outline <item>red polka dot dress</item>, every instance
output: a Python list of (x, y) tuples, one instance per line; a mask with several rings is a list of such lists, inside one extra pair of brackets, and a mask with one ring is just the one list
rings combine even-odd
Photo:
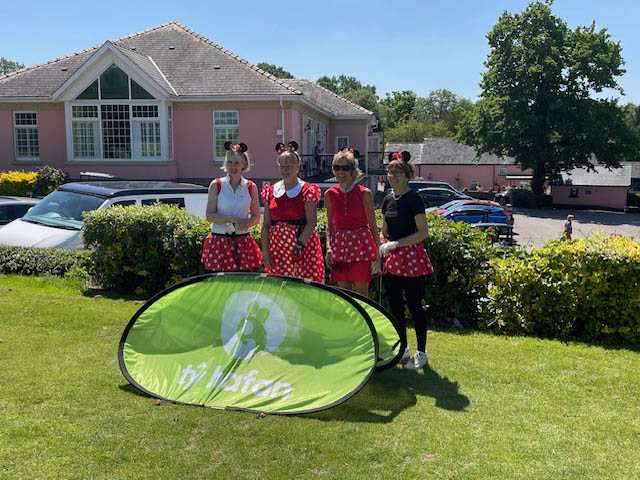
[(340, 186), (334, 186), (328, 189), (327, 193), (332, 209), (332, 228), (330, 243), (333, 263), (332, 276), (332, 281), (342, 281), (369, 282), (371, 278), (371, 263), (376, 259), (377, 249), (366, 216), (364, 204), (364, 196), (366, 188), (361, 185), (355, 183), (347, 190), (342, 190)]
[[(225, 229), (225, 224), (218, 224), (212, 223), (212, 232), (205, 239), (201, 253), (201, 259), (207, 270), (224, 272), (243, 271), (249, 271), (262, 265), (262, 252), (248, 231), (239, 230), (232, 234), (226, 234)], [(223, 215), (248, 218), (250, 210), (252, 182), (242, 178), (241, 183), (235, 192), (229, 183), (229, 176), (220, 179), (216, 179), (218, 195), (217, 212)]]
[(316, 185), (301, 181), (297, 187), (286, 191), (281, 181), (272, 186), (264, 186), (262, 192), (262, 198), (265, 208), (269, 209), (271, 224), (269, 230), (269, 253), (271, 261), (271, 268), (265, 269), (266, 273), (309, 279), (318, 282), (324, 282), (324, 265), (320, 241), (315, 229), (307, 241), (300, 257), (294, 257), (294, 246), (297, 239), (304, 227), (305, 217), (304, 205), (308, 202), (317, 203), (321, 197), (320, 188)]

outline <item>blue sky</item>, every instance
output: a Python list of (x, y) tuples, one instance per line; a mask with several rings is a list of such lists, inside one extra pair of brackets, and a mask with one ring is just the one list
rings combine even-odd
[[(253, 63), (264, 61), (282, 66), (297, 77), (315, 80), (323, 75), (353, 75), (363, 83), (376, 85), (379, 96), (391, 91), (412, 90), (421, 97), (438, 88), (446, 88), (461, 96), (475, 100), (480, 91), (479, 83), (488, 51), (485, 35), (497, 21), (502, 11), (519, 12), (530, 2), (522, 0), (315, 0), (304, 2), (280, 1), (174, 1), (157, 0), (141, 2), (116, 0), (107, 2), (47, 1), (13, 2), (3, 0), (0, 5), (0, 18), (4, 19), (0, 35), (0, 56), (32, 65), (143, 30), (170, 20), (176, 20)], [(627, 71), (619, 80), (626, 94), (620, 102), (640, 104), (640, 36), (637, 31), (640, 18), (640, 2), (633, 0), (556, 0), (551, 10), (572, 28), (595, 21), (597, 29), (606, 28), (614, 41), (621, 42)]]

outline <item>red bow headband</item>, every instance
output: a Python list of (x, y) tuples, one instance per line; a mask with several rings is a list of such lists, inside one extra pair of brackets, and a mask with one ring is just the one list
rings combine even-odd
[(404, 156), (400, 153), (396, 152), (395, 151), (392, 155), (393, 160), (404, 160)]
[(235, 151), (237, 151), (235, 152), (242, 151), (240, 144), (232, 144), (229, 146), (229, 150)]
[(354, 154), (354, 150), (346, 147), (342, 149), (342, 153), (343, 152), (351, 153), (352, 155)]
[(288, 152), (295, 153), (295, 149), (293, 145), (284, 145), (278, 150), (278, 154), (281, 154), (288, 151)]

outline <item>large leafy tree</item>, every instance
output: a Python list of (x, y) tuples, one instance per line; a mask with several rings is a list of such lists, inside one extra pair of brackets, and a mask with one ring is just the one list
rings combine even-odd
[(315, 83), (341, 96), (346, 99), (371, 111), (379, 118), (378, 96), (376, 94), (376, 87), (372, 85), (364, 85), (354, 76), (341, 75), (337, 77), (333, 76), (332, 77), (324, 76), (319, 78)]
[(25, 65), (19, 62), (9, 60), (4, 57), (0, 57), (0, 75), (1, 75), (17, 70), (21, 69), (25, 67)]
[(291, 73), (283, 69), (282, 67), (264, 62), (259, 62), (256, 66), (261, 69), (279, 78), (284, 79), (291, 79), (295, 78)]
[(513, 156), (522, 168), (533, 169), (532, 190), (541, 194), (546, 176), (555, 177), (559, 172), (577, 167), (591, 168), (592, 154), (601, 162), (614, 168), (621, 160), (632, 158), (638, 151), (638, 137), (625, 120), (625, 114), (615, 100), (593, 97), (608, 88), (623, 93), (615, 78), (624, 73), (620, 44), (612, 41), (606, 29), (595, 31), (595, 23), (588, 27), (580, 26), (573, 30), (551, 12), (552, 1), (531, 3), (519, 14), (504, 12), (487, 36), (491, 50), (485, 65), (487, 69), (481, 81), (481, 99), (472, 111), (463, 115), (457, 139), (475, 147), (479, 152)]
[(471, 101), (460, 97), (445, 88), (431, 91), (428, 96), (417, 98), (412, 114), (412, 118), (422, 123), (428, 123), (443, 122), (450, 134), (457, 134), (457, 125), (461, 118), (463, 112), (472, 109), (473, 105)]

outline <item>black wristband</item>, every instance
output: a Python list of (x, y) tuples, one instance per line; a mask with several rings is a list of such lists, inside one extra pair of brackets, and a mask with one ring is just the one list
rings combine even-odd
[(304, 245), (302, 241), (298, 239), (297, 239), (295, 243), (295, 246), (300, 249), (304, 248)]

